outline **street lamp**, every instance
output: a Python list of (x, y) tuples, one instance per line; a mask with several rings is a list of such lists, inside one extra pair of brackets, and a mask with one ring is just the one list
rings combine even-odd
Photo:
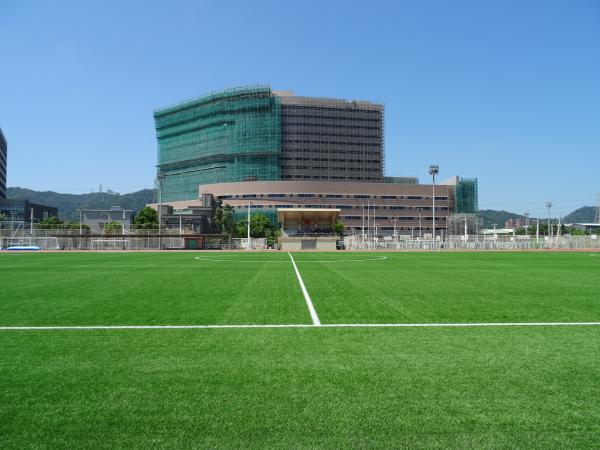
[(435, 232), (436, 232), (435, 227), (435, 176), (440, 173), (439, 172), (439, 167), (436, 163), (436, 165), (430, 165), (429, 168), (429, 174), (432, 175), (433, 182), (432, 186), (433, 190), (433, 203), (432, 228), (433, 232), (432, 237), (433, 235), (434, 246), (436, 237)]

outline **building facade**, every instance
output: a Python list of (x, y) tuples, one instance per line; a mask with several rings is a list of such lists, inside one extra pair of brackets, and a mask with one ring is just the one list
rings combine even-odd
[(113, 222), (119, 223), (122, 227), (122, 231), (126, 233), (130, 231), (133, 217), (133, 210), (125, 210), (124, 208), (115, 206), (108, 209), (101, 209), (95, 210), (87, 209), (81, 211), (82, 215), (82, 223), (90, 227), (90, 231), (94, 234), (99, 234), (103, 232), (106, 224)]
[(326, 180), (362, 182), (382, 182), (384, 167), (383, 129), (384, 123), (384, 110), (382, 105), (359, 101), (294, 96), (289, 92), (274, 92), (279, 99), (281, 115), (281, 156), (280, 160), (282, 180)]
[(32, 203), (27, 200), (7, 199), (0, 199), (0, 213), (3, 213), (6, 221), (23, 222), (29, 222), (33, 219), (33, 223), (38, 223), (41, 221), (50, 217), (58, 217), (58, 209), (55, 207)]
[(367, 102), (294, 96), (290, 91), (273, 91), (268, 87), (249, 87), (223, 91), (154, 112), (155, 126), (158, 143), (157, 192), (159, 198), (166, 202), (196, 198), (198, 185), (250, 181), (309, 180), (331, 180), (365, 182), (383, 182), (383, 106)]
[(6, 199), (6, 192), (7, 170), (7, 141), (0, 127), (0, 199)]
[[(261, 212), (276, 220), (277, 210), (284, 208), (309, 208), (340, 209), (339, 217), (349, 233), (358, 233), (361, 229), (374, 230), (383, 235), (401, 234), (405, 235), (424, 236), (433, 232), (433, 185), (340, 182), (328, 181), (277, 181), (275, 182), (255, 182), (221, 183), (200, 186), (197, 199), (211, 195), (217, 203), (232, 205), (235, 209), (239, 218), (245, 217), (248, 207), (253, 212)], [(446, 229), (448, 217), (456, 211), (455, 185), (449, 184), (435, 185), (435, 208), (436, 234)], [(173, 208), (184, 210), (199, 205), (200, 200), (169, 202)]]

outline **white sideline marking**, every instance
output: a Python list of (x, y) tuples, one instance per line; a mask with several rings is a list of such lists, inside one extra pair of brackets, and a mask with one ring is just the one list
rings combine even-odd
[[(229, 325), (101, 325), (79, 326), (0, 326), (0, 331), (17, 331), (21, 330), (25, 331), (46, 330), (117, 330), (140, 329), (255, 329), (282, 328), (315, 328), (315, 325), (309, 324), (244, 324), (236, 325), (233, 324)], [(448, 327), (452, 328), (461, 327), (543, 327), (566, 326), (600, 326), (600, 322), (505, 322), (501, 323), (403, 323), (381, 324), (323, 324), (319, 327), (328, 328), (436, 328)]]
[(309, 312), (314, 325), (320, 327), (321, 323), (314, 307), (311, 299), (307, 291), (298, 269), (293, 257), (290, 252), (288, 252), (301, 288), (306, 302), (308, 307)]
[[(287, 260), (249, 260), (212, 258), (208, 257), (199, 257), (197, 256), (193, 259), (201, 261), (229, 262), (250, 263), (286, 263), (287, 265)], [(305, 260), (301, 263), (329, 263), (352, 262), (361, 262), (368, 261), (383, 260), (388, 259), (387, 256), (377, 256), (372, 258), (356, 259), (349, 259), (327, 260)]]

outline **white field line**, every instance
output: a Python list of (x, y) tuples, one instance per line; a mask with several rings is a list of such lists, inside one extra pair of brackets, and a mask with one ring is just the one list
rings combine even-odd
[[(193, 259), (201, 261), (227, 262), (248, 263), (283, 263), (287, 264), (288, 260), (251, 260), (229, 259), (221, 259), (206, 257), (199, 257), (197, 256)], [(383, 260), (387, 259), (387, 256), (377, 256), (372, 258), (356, 259), (323, 260), (305, 260), (301, 263), (331, 263), (354, 262), (361, 262), (370, 261)]]
[(320, 327), (321, 323), (315, 309), (311, 299), (305, 286), (296, 264), (292, 255), (289, 251), (288, 253), (290, 258), (300, 285), (303, 294), (308, 307), (309, 312), (314, 325)]
[(380, 324), (325, 324), (321, 325), (301, 324), (264, 324), (198, 325), (107, 325), (71, 326), (0, 326), (0, 331), (24, 331), (47, 330), (119, 330), (170, 329), (238, 329), (315, 328), (319, 326), (323, 328), (446, 328), (457, 328), (464, 327), (468, 328), (485, 327), (558, 327), (581, 326), (600, 326), (600, 322), (501, 322), (499, 323), (402, 323)]

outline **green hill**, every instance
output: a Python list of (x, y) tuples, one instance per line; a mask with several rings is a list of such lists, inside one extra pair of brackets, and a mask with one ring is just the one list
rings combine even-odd
[(154, 191), (151, 189), (145, 189), (131, 193), (121, 195), (117, 193), (111, 192), (80, 194), (64, 194), (51, 191), (43, 191), (43, 192), (17, 187), (7, 187), (7, 197), (10, 199), (28, 200), (32, 202), (57, 207), (59, 211), (59, 217), (63, 220), (78, 220), (77, 208), (90, 209), (96, 209), (109, 208), (112, 206), (118, 206), (138, 211), (148, 203), (153, 202), (153, 195)]
[(591, 223), (595, 222), (596, 208), (589, 206), (584, 206), (574, 211), (563, 218), (563, 223)]
[(519, 214), (506, 211), (502, 210), (480, 210), (478, 214), (483, 221), (483, 228), (492, 228), (494, 223), (496, 224), (498, 228), (503, 228), (506, 221), (510, 219), (520, 219), (525, 220), (525, 216)]

